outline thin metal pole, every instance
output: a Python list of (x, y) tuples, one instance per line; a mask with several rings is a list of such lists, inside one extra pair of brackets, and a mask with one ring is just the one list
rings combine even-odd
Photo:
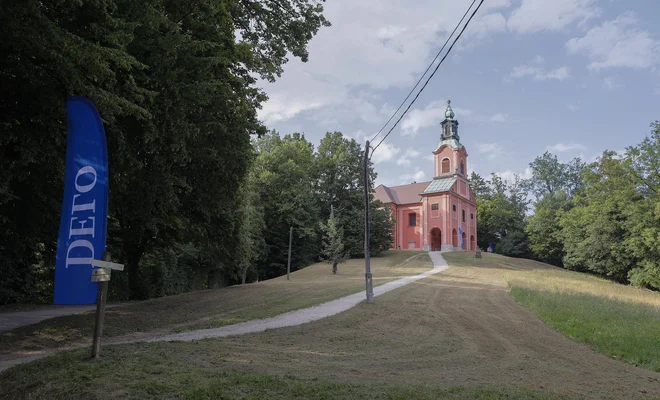
[[(251, 231), (249, 223), (250, 219), (251, 204), (249, 201), (247, 206), (246, 225), (249, 233), (247, 234), (251, 234)], [(248, 260), (245, 265), (243, 270), (242, 279), (242, 285), (246, 284), (246, 280), (247, 270), (248, 270), (250, 265), (249, 260)], [(252, 245), (252, 241), (250, 240), (248, 245), (251, 247)]]
[(369, 153), (369, 141), (367, 141), (365, 146), (364, 165), (364, 186), (365, 208), (364, 212), (365, 216), (365, 234), (364, 238), (365, 266), (366, 296), (368, 304), (373, 304), (374, 301), (372, 276), (370, 266), (370, 213), (369, 209), (370, 204), (369, 191), (369, 173), (368, 169)]
[[(103, 331), (106, 304), (109, 281), (104, 281), (99, 284), (97, 299), (97, 305), (92, 350), (92, 357), (97, 359), (100, 357), (101, 343), (101, 339)], [(103, 258), (104, 261), (110, 261), (110, 256), (108, 253), (104, 253)]]
[(289, 246), (288, 253), (287, 273), (287, 280), (290, 280), (290, 273), (291, 257), (292, 237), (293, 232), (293, 228), (291, 225), (290, 230)]

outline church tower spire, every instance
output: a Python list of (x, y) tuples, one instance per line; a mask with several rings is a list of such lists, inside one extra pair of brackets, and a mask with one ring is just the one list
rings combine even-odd
[(460, 142), (460, 138), (458, 134), (458, 128), (459, 122), (455, 119), (455, 114), (451, 106), (451, 101), (449, 98), (447, 102), (447, 107), (445, 113), (445, 119), (441, 122), (442, 130), (441, 141), (453, 139)]

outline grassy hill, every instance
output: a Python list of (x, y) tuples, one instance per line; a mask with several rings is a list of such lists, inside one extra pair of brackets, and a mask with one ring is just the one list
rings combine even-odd
[(572, 339), (585, 344), (612, 357), (659, 372), (660, 368), (660, 293), (617, 283), (587, 274), (569, 271), (530, 260), (515, 259), (488, 253), (482, 260), (469, 257), (464, 253), (457, 252), (445, 254), (450, 265), (483, 267), (487, 266), (496, 267), (503, 270), (502, 277), (510, 285), (510, 293), (517, 302), (528, 308), (540, 317), (543, 321)]
[[(137, 338), (149, 335), (162, 335), (173, 332), (214, 327), (273, 316), (286, 312), (315, 305), (364, 290), (364, 260), (352, 259), (339, 266), (339, 275), (332, 275), (330, 266), (325, 263), (318, 263), (292, 273), (290, 282), (285, 276), (261, 282), (218, 289), (199, 291), (128, 304), (108, 309), (106, 315), (104, 334), (106, 338), (120, 337)], [(0, 357), (13, 358), (32, 354), (36, 351), (78, 344), (83, 345), (90, 343), (93, 329), (94, 312), (54, 318), (35, 324), (0, 333)], [(411, 251), (385, 252), (383, 256), (371, 259), (375, 286), (409, 275), (415, 275), (430, 269), (432, 265), (427, 254)], [(413, 260), (405, 261), (417, 255)]]
[[(530, 291), (534, 299), (547, 294), (565, 293), (570, 302), (564, 304), (579, 310), (577, 303), (571, 303), (571, 296), (595, 296), (594, 307), (613, 301), (636, 307), (644, 302), (614, 300), (604, 294), (614, 292), (607, 282), (527, 260), (519, 260), (488, 254), (481, 261), (470, 258), (471, 253), (444, 253), (450, 269), (377, 297), (375, 305), (361, 304), (343, 313), (302, 325), (270, 330), (259, 333), (186, 342), (124, 344), (104, 347), (101, 360), (90, 360), (88, 348), (65, 352), (13, 368), (0, 374), (0, 399), (42, 398), (63, 399), (214, 399), (218, 398), (271, 399), (412, 399), (606, 399), (657, 398), (660, 391), (660, 374), (604, 355), (546, 325), (536, 314), (517, 303), (512, 296), (518, 289)], [(627, 287), (617, 287), (625, 296), (653, 301), (656, 295)], [(577, 293), (579, 287), (602, 292), (603, 296)], [(323, 265), (323, 272), (308, 282), (327, 279), (328, 266)], [(361, 271), (356, 269), (354, 278), (362, 284)], [(585, 324), (575, 313), (575, 324)]]

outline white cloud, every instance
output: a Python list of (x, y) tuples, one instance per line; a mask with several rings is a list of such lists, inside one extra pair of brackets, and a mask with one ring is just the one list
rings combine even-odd
[(491, 115), (490, 121), (493, 122), (505, 122), (509, 119), (509, 115), (506, 113), (497, 113), (492, 116)]
[(507, 22), (509, 28), (520, 33), (533, 33), (546, 30), (553, 31), (559, 31), (564, 29), (575, 22), (582, 23), (599, 14), (599, 10), (596, 6), (596, 0), (523, 0), (519, 8), (515, 9), (512, 13)]
[(486, 10), (502, 8), (507, 8), (511, 6), (511, 0), (491, 0), (487, 2), (482, 6), (482, 10)]
[(613, 90), (621, 87), (621, 85), (612, 77), (605, 77), (603, 80), (603, 87), (604, 87), (609, 90)]
[(528, 179), (532, 177), (532, 171), (530, 167), (527, 167), (522, 173), (520, 172), (515, 172), (511, 170), (507, 170), (502, 172), (496, 172), (495, 174), (499, 176), (505, 181), (511, 183), (515, 182), (515, 179), (516, 175), (523, 179)]
[[(322, 28), (309, 44), (309, 60), (306, 64), (291, 56), (281, 77), (273, 83), (262, 81), (257, 82), (270, 97), (259, 114), (259, 118), (269, 125), (278, 124), (293, 118), (308, 118), (330, 129), (337, 126), (338, 120), (344, 124), (355, 123), (383, 123), (391, 114), (382, 109), (380, 100), (367, 96), (355, 95), (359, 91), (369, 91), (396, 88), (410, 88), (417, 79), (465, 11), (467, 1), (444, 2), (430, 1), (411, 4), (405, 0), (335, 0), (324, 5), (324, 14), (334, 26)], [(502, 30), (502, 15), (486, 15), (480, 19), (483, 23), (475, 30), (476, 24), (471, 24), (472, 37), (487, 36), (491, 30)], [(481, 12), (509, 6), (510, 0), (487, 1)]]
[(434, 101), (429, 104), (423, 109), (413, 109), (406, 115), (401, 124), (401, 132), (402, 136), (416, 135), (420, 129), (436, 125), (444, 119), (444, 113), (447, 105), (440, 101)]
[(392, 39), (404, 33), (408, 29), (404, 26), (382, 26), (378, 31), (377, 36), (379, 39), (388, 40)]
[(574, 104), (567, 104), (566, 106), (568, 110), (572, 112), (577, 112), (575, 111), (579, 110), (579, 106)]
[(560, 153), (575, 150), (583, 150), (587, 148), (583, 145), (578, 143), (573, 142), (565, 143), (561, 142), (551, 146), (546, 147), (547, 150)]
[[(473, 47), (484, 39), (494, 34), (494, 33), (503, 32), (506, 30), (506, 18), (500, 13), (493, 13), (474, 20), (466, 31), (464, 36), (461, 37), (461, 41), (457, 42), (457, 47), (460, 43), (465, 48)], [(467, 44), (463, 42), (464, 37), (468, 43)]]
[(408, 166), (412, 164), (411, 158), (415, 158), (419, 156), (420, 152), (416, 150), (408, 148), (405, 152), (397, 161), (397, 165), (406, 166)]
[(289, 119), (303, 111), (317, 109), (321, 107), (322, 103), (299, 101), (282, 101), (278, 95), (274, 95), (268, 102), (264, 103), (262, 108), (259, 112), (259, 118), (267, 124), (271, 124), (277, 122)]
[(419, 169), (417, 169), (413, 172), (408, 174), (402, 174), (399, 178), (401, 183), (403, 184), (407, 183), (411, 183), (412, 181), (419, 182), (424, 180), (426, 176), (423, 170)]
[(565, 44), (569, 53), (585, 54), (591, 61), (587, 69), (596, 70), (615, 67), (648, 68), (660, 62), (660, 41), (654, 38), (647, 32), (636, 28), (638, 22), (635, 13), (627, 12), (613, 20), (604, 22), (600, 25), (589, 30), (583, 37), (572, 38)]
[(527, 65), (521, 65), (513, 68), (508, 78), (515, 78), (532, 77), (533, 80), (545, 81), (546, 80), (557, 80), (561, 81), (570, 77), (570, 72), (568, 67), (564, 66), (553, 69), (544, 69), (544, 68)]
[(533, 62), (539, 64), (543, 64), (545, 61), (543, 57), (539, 55), (537, 55), (533, 60)]
[[(419, 130), (436, 125), (439, 125), (445, 118), (445, 113), (447, 106), (446, 102), (444, 101), (434, 101), (430, 103), (423, 109), (414, 108), (407, 113), (401, 124), (401, 136), (415, 136)], [(458, 107), (452, 107), (456, 118), (473, 116), (473, 111), (471, 110)]]
[(495, 158), (499, 155), (507, 154), (504, 147), (496, 143), (477, 143), (476, 146), (478, 152), (482, 154), (487, 154), (487, 159), (491, 160)]
[(374, 137), (376, 133), (375, 132), (370, 134), (368, 134), (361, 130), (359, 130), (352, 134), (344, 134), (346, 137), (354, 139), (363, 146), (367, 142), (365, 141)]
[(383, 142), (372, 154), (371, 159), (375, 165), (376, 164), (392, 160), (400, 151), (400, 149), (396, 147), (392, 144), (386, 143), (388, 142)]

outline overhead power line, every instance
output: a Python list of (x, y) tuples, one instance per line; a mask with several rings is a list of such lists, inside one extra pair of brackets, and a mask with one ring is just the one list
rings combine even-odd
[(373, 149), (371, 153), (372, 157), (377, 149), (390, 134), (410, 109), (415, 102), (426, 87), (444, 61), (451, 51), (458, 40), (462, 35), (474, 16), (478, 11), (482, 4), (483, 4), (484, 0), (481, 0), (480, 2), (465, 24), (462, 29), (454, 40), (452, 44), (449, 48), (432, 73), (428, 78), (422, 87), (405, 110), (390, 129), (388, 132)]
[(463, 16), (449, 36), (432, 61), (428, 66), (424, 72), (402, 102), (401, 103), (396, 110), (370, 141), (373, 142), (387, 126), (396, 115), (415, 90), (439, 57), (454, 34), (462, 23), (465, 18), (477, 0), (473, 0), (471, 4), (464, 14)]

